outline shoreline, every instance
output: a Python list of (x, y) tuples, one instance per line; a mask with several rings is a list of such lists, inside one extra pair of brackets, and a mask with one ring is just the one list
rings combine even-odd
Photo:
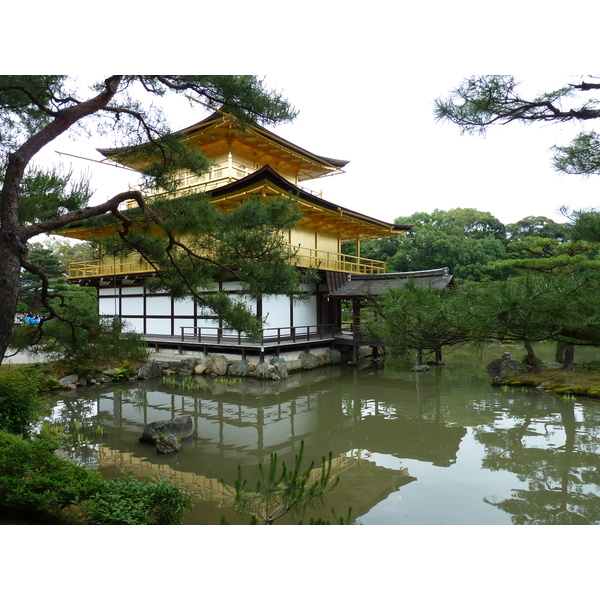
[(596, 401), (600, 401), (600, 371), (595, 371), (576, 366), (573, 371), (565, 371), (561, 369), (542, 369), (538, 372), (527, 372), (502, 378), (502, 381), (492, 382), (493, 386), (531, 387), (565, 396), (584, 397)]

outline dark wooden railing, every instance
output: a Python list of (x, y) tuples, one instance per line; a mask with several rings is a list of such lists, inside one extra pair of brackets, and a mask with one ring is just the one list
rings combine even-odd
[(181, 342), (192, 341), (210, 343), (255, 344), (261, 346), (267, 344), (277, 344), (320, 340), (333, 337), (334, 325), (310, 325), (303, 326), (271, 328), (263, 329), (258, 339), (253, 339), (241, 333), (219, 327), (193, 327), (189, 326), (181, 327)]

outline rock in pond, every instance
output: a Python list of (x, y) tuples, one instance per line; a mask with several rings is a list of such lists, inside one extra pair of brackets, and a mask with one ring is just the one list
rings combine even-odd
[(177, 417), (171, 420), (158, 421), (148, 424), (145, 428), (139, 441), (147, 443), (156, 443), (159, 437), (159, 432), (161, 433), (161, 437), (165, 436), (172, 435), (180, 439), (185, 439), (193, 436), (193, 423), (191, 417), (188, 415)]
[(182, 449), (178, 439), (175, 435), (169, 434), (167, 436), (161, 437), (156, 440), (156, 448), (158, 453), (163, 454), (178, 452)]
[(142, 379), (144, 380), (158, 377), (162, 376), (162, 367), (157, 361), (153, 359), (140, 368), (138, 372), (138, 379)]

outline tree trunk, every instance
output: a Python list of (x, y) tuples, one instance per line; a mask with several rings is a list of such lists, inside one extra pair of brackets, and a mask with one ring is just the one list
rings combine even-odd
[[(9, 155), (2, 184), (0, 204), (0, 364), (4, 359), (8, 347), (15, 315), (20, 286), (20, 269), (27, 256), (27, 240), (37, 234), (49, 231), (48, 223), (21, 228), (19, 221), (20, 195), (20, 187), (24, 173), (31, 160), (39, 151), (81, 119), (97, 112), (106, 106), (117, 92), (122, 76), (113, 76), (105, 80), (105, 88), (96, 96), (87, 101), (59, 110), (47, 125), (29, 138), (17, 149)], [(57, 226), (61, 224), (59, 216)]]
[(540, 370), (540, 361), (536, 356), (532, 345), (529, 340), (524, 340), (524, 344), (527, 354), (524, 361), (526, 365), (528, 365), (532, 368), (533, 372), (538, 373)]
[[(26, 248), (18, 243), (17, 235), (10, 236), (6, 230), (1, 230), (0, 235), (0, 348), (0, 365), (4, 359), (8, 348), (15, 316), (20, 287), (20, 274), (21, 264), (19, 252), (26, 252)], [(12, 244), (11, 236), (14, 240)]]
[(562, 364), (564, 370), (573, 370), (574, 362), (574, 355), (575, 345), (562, 342), (558, 342), (556, 351), (555, 356), (555, 361)]

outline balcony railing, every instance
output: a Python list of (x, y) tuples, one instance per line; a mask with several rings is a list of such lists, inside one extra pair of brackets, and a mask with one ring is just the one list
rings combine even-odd
[[(362, 258), (326, 251), (301, 248), (296, 256), (299, 267), (312, 267), (324, 270), (371, 274), (386, 272), (386, 262)], [(146, 261), (131, 257), (120, 259), (108, 259), (76, 262), (68, 264), (68, 279), (77, 279), (93, 277), (108, 277), (135, 274), (151, 273), (156, 270)]]
[(334, 330), (333, 325), (311, 325), (307, 326), (284, 327), (263, 329), (260, 338), (253, 340), (241, 333), (218, 327), (197, 327), (187, 326), (181, 327), (181, 342), (211, 343), (222, 344), (263, 346), (268, 345), (283, 345), (293, 343), (332, 339)]
[(129, 258), (112, 260), (111, 259), (84, 261), (69, 263), (68, 268), (68, 279), (76, 279), (92, 277), (109, 277), (119, 275), (136, 274), (154, 272), (155, 270), (147, 261), (139, 259)]
[(321, 250), (314, 249), (300, 248), (295, 256), (298, 260), (298, 266), (303, 267), (313, 267), (325, 270), (334, 271), (340, 271), (354, 273), (363, 273), (367, 274), (386, 273), (386, 262)]

